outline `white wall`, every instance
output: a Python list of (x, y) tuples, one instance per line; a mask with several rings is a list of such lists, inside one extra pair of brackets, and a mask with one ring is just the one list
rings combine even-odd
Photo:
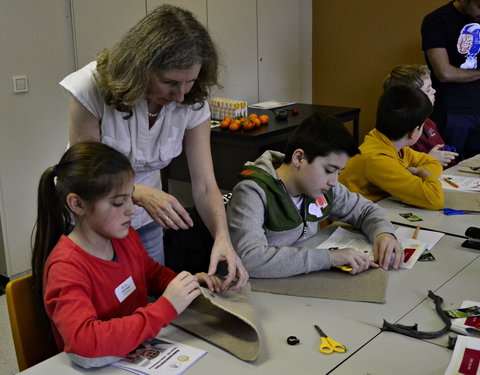
[[(34, 223), (36, 212), (36, 190), (40, 174), (47, 167), (55, 163), (66, 148), (67, 136), (67, 102), (58, 85), (58, 81), (71, 71), (74, 67), (71, 34), (69, 2), (65, 0), (1, 0), (0, 8), (0, 104), (0, 219), (5, 251), (4, 259), (0, 263), (0, 273), (6, 276), (11, 276), (30, 269), (30, 236)], [(28, 75), (29, 93), (14, 94), (12, 88), (12, 79), (14, 75)]]

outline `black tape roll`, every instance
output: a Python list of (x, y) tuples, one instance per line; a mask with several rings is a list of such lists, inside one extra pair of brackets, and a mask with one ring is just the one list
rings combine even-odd
[(465, 235), (467, 237), (475, 239), (480, 241), (480, 228), (478, 227), (470, 227), (466, 230)]

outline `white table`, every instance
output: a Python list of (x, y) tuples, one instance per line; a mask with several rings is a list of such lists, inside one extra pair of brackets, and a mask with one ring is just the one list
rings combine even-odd
[[(255, 306), (260, 323), (261, 347), (261, 353), (258, 359), (252, 363), (245, 362), (220, 349), (173, 326), (169, 326), (163, 330), (164, 337), (203, 349), (209, 352), (187, 371), (187, 375), (226, 373), (230, 375), (259, 374), (266, 375), (271, 374), (298, 373), (300, 363), (302, 374), (309, 374), (326, 373), (334, 368), (379, 333), (379, 329), (336, 314), (320, 310), (317, 305), (311, 304), (311, 299), (284, 296), (261, 293), (252, 293), (253, 302)], [(74, 374), (128, 374), (121, 370), (108, 366), (94, 370), (86, 370), (73, 365), (65, 353), (61, 353), (21, 373), (26, 375), (47, 374), (67, 375)], [(345, 353), (332, 356), (323, 355), (318, 350), (320, 341), (319, 336), (314, 328), (314, 324), (318, 324), (328, 332), (335, 333), (335, 338), (345, 344), (349, 350)], [(296, 335), (302, 342), (295, 346), (291, 346), (286, 343), (286, 338), (291, 335)]]
[[(476, 259), (471, 262), (446, 283), (433, 292), (444, 299), (443, 308), (448, 309), (458, 308), (464, 300), (476, 301), (480, 302), (480, 251), (476, 250), (470, 250), (479, 254)], [(399, 323), (406, 325), (412, 325), (418, 323), (419, 330), (426, 331), (434, 331), (442, 328), (444, 324), (436, 312), (434, 302), (430, 299), (426, 299), (419, 305), (400, 320)], [(445, 335), (429, 341), (442, 346), (447, 347), (448, 343), (448, 335)], [(450, 331), (449, 336), (456, 336), (456, 333)]]
[(427, 375), (435, 375), (444, 374), (452, 355), (452, 351), (442, 347), (426, 342), (390, 332), (383, 332), (378, 336), (366, 345), (345, 362), (328, 374), (335, 375), (345, 375), (360, 374), (365, 375), (369, 374), (374, 375), (384, 374), (393, 375), (418, 374)]
[[(396, 334), (379, 331), (384, 319), (392, 323), (401, 322), (406, 324), (419, 323), (422, 330), (438, 329), (440, 323), (428, 300), (427, 294), (430, 289), (450, 302), (459, 303), (465, 299), (474, 300), (480, 289), (479, 281), (480, 251), (460, 247), (461, 237), (444, 236), (432, 250), (437, 260), (433, 262), (417, 263), (412, 270), (389, 271), (389, 280), (386, 303), (378, 304), (276, 295), (265, 293), (252, 293), (252, 300), (260, 323), (261, 353), (258, 359), (252, 363), (242, 361), (221, 349), (172, 326), (162, 330), (165, 337), (209, 351), (207, 355), (187, 370), (186, 375), (215, 374), (221, 372), (231, 375), (250, 374), (318, 374), (331, 373), (335, 374), (398, 373), (444, 373), (452, 353), (442, 346), (446, 337), (438, 339), (440, 345), (413, 339)], [(21, 373), (26, 375), (55, 374), (61, 375), (80, 374), (127, 374), (121, 370), (109, 366), (94, 370), (85, 370), (73, 365), (65, 353), (62, 353)], [(312, 325), (318, 324), (330, 335), (347, 346), (348, 350), (343, 354), (324, 355), (318, 351), (319, 337)], [(286, 344), (286, 337), (296, 335), (302, 343), (294, 347)], [(476, 284), (470, 284), (471, 280), (476, 280)]]
[[(444, 215), (442, 211), (425, 210), (404, 204), (394, 197), (389, 197), (377, 202), (378, 205), (386, 210), (390, 220), (394, 223), (402, 225), (414, 227), (420, 224), (423, 228), (437, 231), (456, 236), (465, 237), (465, 232), (468, 227), (474, 226), (479, 227), (480, 225), (480, 215)], [(402, 213), (411, 213), (421, 218), (423, 221), (413, 222), (409, 221), (400, 215)]]
[(463, 272), (466, 267), (480, 256), (480, 251), (461, 247), (463, 239), (446, 235), (432, 248), (432, 253), (436, 257), (436, 261), (430, 262), (417, 262), (412, 270), (403, 269), (396, 271), (390, 270), (386, 298), (386, 303), (382, 304), (320, 299), (312, 299), (312, 305), (329, 312), (367, 324), (381, 328), (384, 319), (391, 323), (395, 323), (421, 303), (428, 298), (428, 290), (435, 291)]

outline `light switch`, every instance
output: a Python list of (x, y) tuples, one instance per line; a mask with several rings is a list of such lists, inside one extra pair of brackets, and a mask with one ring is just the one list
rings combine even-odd
[(23, 93), (28, 92), (28, 83), (27, 76), (14, 76), (12, 77), (13, 83), (13, 89), (14, 93)]

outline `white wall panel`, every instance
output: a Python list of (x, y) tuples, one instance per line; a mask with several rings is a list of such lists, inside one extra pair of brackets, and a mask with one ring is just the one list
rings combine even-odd
[[(57, 83), (74, 68), (72, 47), (69, 2), (64, 0), (44, 0), (40, 2), (33, 2), (29, 0), (1, 0), (0, 5), (0, 48), (2, 55), (0, 62), (0, 101), (1, 105), (0, 128), (0, 218), (5, 252), (0, 256), (4, 257), (6, 269), (0, 270), (3, 275), (10, 276), (18, 274), (30, 269), (30, 237), (36, 217), (36, 197), (39, 178), (43, 170), (57, 162), (66, 147), (67, 141), (67, 101)], [(11, 77), (15, 75), (27, 75), (29, 92), (20, 94), (13, 94)]]
[(72, 0), (72, 9), (75, 41), (76, 47), (76, 63), (77, 69), (94, 60), (97, 54), (104, 49), (112, 47), (136, 22), (146, 15), (146, 9), (145, 0)]
[(193, 13), (202, 24), (207, 25), (207, 0), (169, 0), (165, 1), (159, 0), (147, 0), (147, 11), (149, 12), (160, 5), (166, 3), (178, 6), (187, 9)]
[(272, 99), (284, 101), (301, 101), (300, 89), (301, 85), (301, 61), (302, 57), (300, 51), (301, 38), (300, 33), (300, 8), (301, 0), (258, 0), (258, 32), (259, 68), (259, 100), (263, 101)]
[(219, 48), (221, 61), (220, 76), (219, 81), (223, 86), (222, 90), (214, 90), (211, 96), (218, 96), (241, 100), (245, 100), (249, 103), (256, 103), (258, 100), (257, 41), (256, 0), (208, 0), (208, 28)]

